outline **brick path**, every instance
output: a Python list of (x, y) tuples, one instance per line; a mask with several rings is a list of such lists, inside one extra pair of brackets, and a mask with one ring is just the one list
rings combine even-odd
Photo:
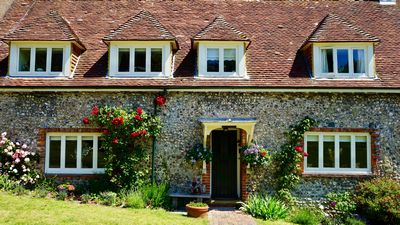
[(210, 225), (256, 225), (256, 223), (252, 217), (241, 212), (233, 208), (211, 208), (209, 212), (208, 213), (208, 218), (210, 222)]

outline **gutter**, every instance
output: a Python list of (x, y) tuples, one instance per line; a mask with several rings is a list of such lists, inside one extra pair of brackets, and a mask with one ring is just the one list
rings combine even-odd
[(49, 88), (37, 87), (0, 87), (0, 92), (22, 92), (26, 93), (43, 92), (110, 92), (183, 92), (202, 92), (200, 93), (209, 92), (219, 93), (224, 92), (234, 93), (232, 92), (243, 93), (367, 93), (376, 94), (381, 93), (396, 94), (400, 94), (400, 88), (334, 88), (330, 87), (324, 88), (318, 87), (314, 88), (294, 87), (275, 88), (267, 87), (236, 87), (232, 88), (224, 87), (173, 87), (169, 88), (165, 87), (143, 87), (139, 88), (135, 87), (130, 88), (126, 87), (77, 87), (77, 86), (72, 88), (66, 87), (53, 87)]

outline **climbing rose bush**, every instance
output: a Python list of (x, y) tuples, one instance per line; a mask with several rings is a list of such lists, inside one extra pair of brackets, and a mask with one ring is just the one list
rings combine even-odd
[(7, 133), (5, 132), (0, 135), (0, 174), (8, 175), (11, 179), (17, 181), (26, 186), (35, 184), (40, 177), (38, 172), (35, 167), (39, 159), (35, 152), (31, 152), (26, 144), (22, 144), (22, 145), (18, 142), (13, 142), (6, 137)]
[(115, 184), (117, 188), (126, 188), (142, 185), (149, 172), (149, 155), (145, 148), (147, 141), (158, 135), (161, 129), (161, 122), (159, 117), (148, 114), (140, 107), (132, 110), (128, 110), (120, 107), (94, 106), (90, 116), (83, 118), (82, 123), (99, 127), (102, 134), (102, 143), (101, 148), (105, 149), (106, 165), (105, 171), (110, 178), (111, 182)]

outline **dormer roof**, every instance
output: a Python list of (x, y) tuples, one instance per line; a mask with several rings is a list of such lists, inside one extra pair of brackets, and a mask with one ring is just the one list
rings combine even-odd
[(313, 42), (380, 42), (379, 38), (376, 37), (364, 31), (358, 27), (352, 24), (341, 17), (335, 14), (328, 14), (318, 25), (311, 35), (307, 39), (306, 43)]
[(244, 33), (233, 26), (225, 20), (223, 16), (217, 16), (214, 20), (194, 36), (192, 40), (195, 41), (239, 41), (250, 42), (250, 40), (245, 33)]
[(142, 10), (137, 14), (130, 18), (124, 23), (104, 37), (103, 41), (107, 43), (111, 41), (164, 41), (172, 41), (176, 49), (177, 47), (177, 42), (175, 36), (156, 19), (149, 11)]
[(57, 11), (52, 10), (45, 14), (34, 16), (28, 15), (20, 21), (18, 25), (7, 34), (6, 34), (2, 40), (7, 43), (11, 41), (73, 41), (76, 45), (82, 49), (86, 49), (82, 43), (65, 18), (60, 15)]

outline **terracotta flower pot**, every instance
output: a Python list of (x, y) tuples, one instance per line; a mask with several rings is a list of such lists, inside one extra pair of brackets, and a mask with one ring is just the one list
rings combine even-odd
[(187, 204), (186, 207), (187, 215), (190, 217), (195, 217), (193, 218), (202, 217), (208, 216), (207, 215), (209, 208), (208, 206), (200, 207), (189, 206), (189, 204)]

